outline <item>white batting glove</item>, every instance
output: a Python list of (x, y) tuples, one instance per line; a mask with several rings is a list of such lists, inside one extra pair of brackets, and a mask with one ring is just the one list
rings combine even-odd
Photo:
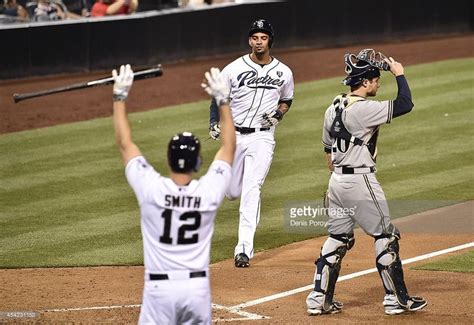
[(282, 118), (283, 118), (283, 114), (278, 110), (276, 110), (269, 113), (264, 113), (262, 116), (263, 121), (261, 124), (261, 126), (265, 128), (277, 125)]
[(219, 123), (214, 123), (212, 124), (211, 124), (209, 133), (210, 137), (214, 140), (219, 140), (220, 135), (221, 131)]
[(133, 83), (134, 74), (129, 64), (125, 65), (127, 66), (121, 65), (119, 75), (115, 69), (112, 72), (112, 76), (114, 80), (113, 93), (113, 101), (124, 101), (127, 99), (130, 89)]
[(211, 96), (215, 98), (216, 102), (219, 106), (224, 103), (229, 103), (229, 95), (230, 91), (223, 79), (220, 70), (217, 68), (211, 68), (210, 71), (205, 73), (205, 76), (207, 83), (202, 83), (201, 85), (204, 90)]

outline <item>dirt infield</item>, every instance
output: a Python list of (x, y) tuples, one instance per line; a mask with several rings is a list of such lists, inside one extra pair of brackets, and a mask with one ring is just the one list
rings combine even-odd
[[(235, 269), (232, 259), (211, 265), (211, 279), (214, 303), (218, 304), (214, 310), (213, 319), (247, 323), (253, 318), (260, 324), (292, 324), (330, 322), (344, 323), (389, 321), (395, 323), (401, 320), (413, 323), (442, 323), (471, 324), (474, 320), (472, 297), (474, 274), (422, 271), (411, 269), (411, 265), (405, 265), (405, 277), (411, 294), (422, 295), (430, 304), (421, 312), (393, 317), (385, 316), (381, 304), (384, 295), (379, 275), (375, 272), (339, 282), (335, 297), (346, 304), (341, 314), (310, 318), (305, 311), (305, 298), (309, 289), (285, 297), (258, 302), (254, 300), (310, 285), (314, 270), (313, 262), (325, 238), (316, 238), (256, 254), (251, 267), (247, 269)], [(26, 269), (0, 270), (0, 280), (2, 291), (1, 311), (33, 311), (39, 314), (33, 321), (48, 323), (67, 322), (135, 323), (138, 319), (143, 281), (143, 267), (95, 267), (84, 268)], [(474, 200), (460, 204), (418, 214), (394, 221), (402, 231), (401, 253), (402, 260), (473, 242), (472, 214), (474, 207)], [(374, 267), (373, 239), (357, 231), (356, 244), (343, 261), (341, 277)], [(431, 261), (467, 250), (463, 250), (428, 259)], [(252, 301), (251, 306), (242, 308), (228, 308)], [(450, 231), (450, 225), (455, 225), (458, 230)]]
[[(1, 107), (0, 134), (101, 117), (110, 116), (111, 110), (111, 87), (93, 88), (32, 99), (14, 105), (11, 94), (29, 92), (97, 79), (111, 73), (107, 70), (101, 73), (83, 75), (37, 78), (26, 80), (0, 81), (0, 99)], [(357, 53), (363, 46), (377, 49), (396, 58), (406, 65), (429, 62), (440, 60), (473, 56), (473, 50), (474, 34), (421, 41), (401, 42), (389, 44), (368, 44), (346, 48), (274, 52), (277, 57), (292, 68), (296, 82), (300, 82), (329, 77), (344, 76), (343, 55), (348, 52)], [(237, 56), (229, 56), (216, 59), (210, 59), (164, 66), (164, 77), (141, 81), (133, 88), (128, 103), (129, 111), (141, 111), (164, 106), (189, 102), (208, 98), (199, 86), (204, 72), (212, 66), (222, 67)], [(293, 103), (297, 106), (297, 97)]]
[[(425, 297), (430, 305), (422, 312), (390, 318), (384, 315), (381, 305), (383, 290), (377, 273), (371, 273), (338, 283), (337, 298), (345, 303), (344, 312), (338, 315), (308, 318), (305, 313), (305, 300), (308, 290), (265, 302), (258, 299), (310, 285), (314, 269), (313, 262), (325, 238), (317, 238), (256, 254), (250, 269), (235, 269), (232, 259), (211, 265), (211, 279), (213, 294), (215, 320), (247, 323), (253, 319), (260, 324), (292, 324), (325, 322), (350, 323), (360, 322), (374, 323), (379, 321), (421, 323), (461, 323), (472, 324), (474, 320), (472, 296), (474, 285), (474, 274), (422, 271), (405, 268), (407, 283), (411, 293)], [(41, 323), (72, 322), (135, 323), (138, 318), (143, 282), (143, 267), (95, 267), (90, 268), (17, 269), (0, 270), (0, 323), (26, 321)], [(111, 87), (94, 88), (30, 100), (14, 105), (10, 97), (15, 92), (23, 93), (102, 77), (104, 73), (96, 74), (41, 78), (0, 82), (0, 95), (1, 105), (0, 134), (101, 117), (109, 116), (111, 111)], [(472, 242), (473, 238), (472, 218), (474, 207), (473, 201), (397, 220), (396, 224), (402, 229), (401, 256), (405, 259)], [(224, 66), (232, 57), (226, 57), (166, 66), (164, 77), (140, 82), (133, 90), (129, 102), (130, 111), (138, 111), (208, 98), (199, 87), (202, 73), (211, 66)], [(472, 57), (473, 34), (455, 37), (400, 43), (363, 45), (378, 49), (398, 59), (406, 65), (453, 58)], [(296, 82), (343, 75), (342, 54), (360, 51), (359, 47), (281, 52), (274, 54), (293, 69)], [(343, 261), (342, 276), (374, 267), (373, 240), (358, 232), (356, 245)], [(6, 312), (35, 312), (35, 318), (9, 318)], [(252, 300), (251, 307), (237, 308)], [(448, 255), (431, 258), (435, 260)]]

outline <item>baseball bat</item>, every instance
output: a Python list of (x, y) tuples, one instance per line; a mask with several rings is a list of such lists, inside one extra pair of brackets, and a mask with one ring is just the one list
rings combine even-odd
[[(17, 93), (13, 94), (13, 99), (16, 104), (20, 101), (32, 98), (44, 96), (57, 93), (64, 92), (81, 89), (98, 86), (113, 84), (114, 82), (113, 76), (107, 78), (99, 79), (90, 81), (73, 84), (61, 87), (53, 88), (34, 92), (19, 94)], [(157, 77), (162, 76), (163, 72), (161, 64), (148, 69), (134, 72), (134, 80), (139, 80)]]

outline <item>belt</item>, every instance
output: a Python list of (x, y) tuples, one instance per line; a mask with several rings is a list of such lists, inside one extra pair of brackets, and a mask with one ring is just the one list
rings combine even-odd
[(261, 131), (266, 131), (271, 129), (269, 127), (265, 128), (255, 128), (241, 127), (235, 126), (236, 131), (237, 131), (242, 134), (247, 134), (256, 132)]
[(355, 168), (344, 166), (340, 167), (334, 167), (334, 172), (338, 173), (339, 174), (364, 174), (373, 173), (377, 170), (376, 169), (374, 166), (370, 167), (361, 167)]
[[(162, 274), (149, 274), (149, 279), (152, 280), (169, 280), (169, 278), (168, 274), (164, 273)], [(206, 271), (195, 271), (189, 273), (189, 278), (193, 278), (206, 277)]]

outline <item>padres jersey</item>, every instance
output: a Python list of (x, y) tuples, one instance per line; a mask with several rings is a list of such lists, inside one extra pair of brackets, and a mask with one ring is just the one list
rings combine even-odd
[(130, 160), (126, 167), (126, 177), (136, 196), (140, 207), (141, 217), (141, 227), (144, 249), (144, 258), (145, 274), (181, 270), (207, 270), (209, 263), (211, 239), (213, 233), (215, 216), (231, 178), (231, 166), (226, 162), (217, 160), (212, 163), (207, 173), (198, 180), (193, 180), (186, 186), (178, 186), (169, 178), (161, 176), (146, 160), (142, 155)]
[(270, 63), (262, 66), (252, 61), (249, 54), (247, 54), (233, 61), (222, 70), (222, 75), (228, 86), (231, 91), (230, 96), (233, 119), (236, 126), (257, 128), (261, 127), (262, 119), (262, 115), (276, 110), (279, 102), (293, 100), (294, 85), (293, 76), (289, 67), (273, 57)]
[(335, 107), (332, 104), (325, 112), (322, 140), (326, 152), (331, 152), (332, 162), (335, 167), (345, 166), (354, 168), (361, 167), (371, 167), (375, 166), (377, 152), (376, 145), (380, 125), (391, 122), (393, 111), (393, 101), (376, 101), (368, 100), (358, 96), (352, 95), (348, 95), (349, 102), (342, 113), (342, 119), (343, 123), (349, 132), (355, 137), (359, 138), (364, 141), (364, 146), (357, 145), (339, 138), (335, 139), (331, 137), (330, 132), (331, 127), (336, 115)]

